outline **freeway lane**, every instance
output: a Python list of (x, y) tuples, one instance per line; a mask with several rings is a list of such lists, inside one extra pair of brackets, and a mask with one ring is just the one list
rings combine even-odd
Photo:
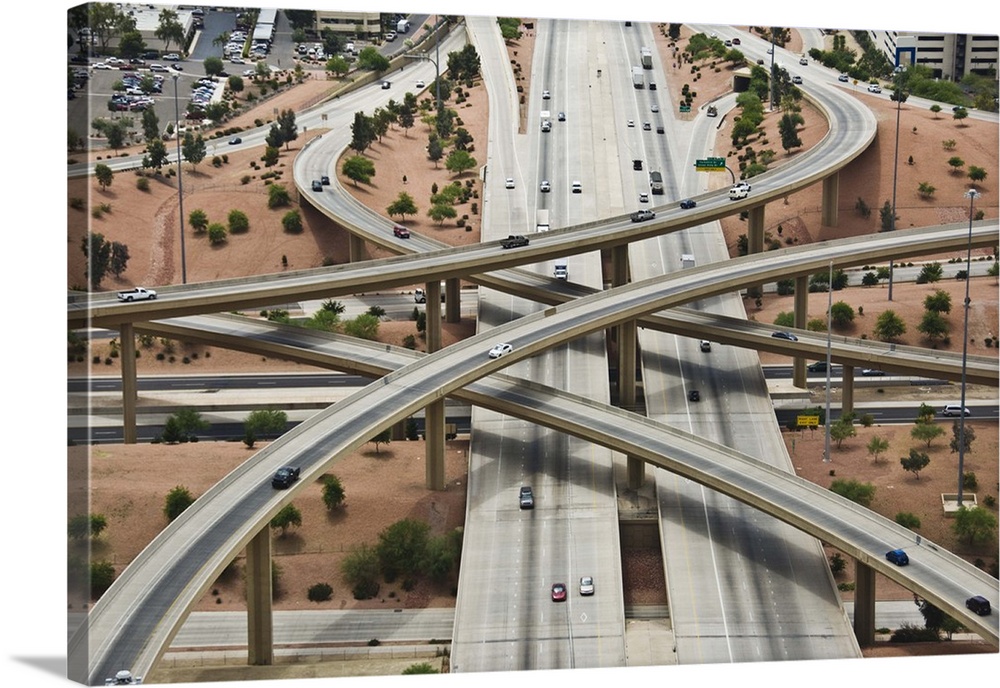
[[(488, 374), (559, 343), (647, 313), (680, 304), (694, 294), (722, 293), (769, 272), (807, 271), (849, 254), (866, 261), (905, 244), (912, 249), (966, 240), (965, 230), (902, 230), (867, 238), (864, 242), (849, 240), (771, 252), (765, 268), (756, 257), (734, 259), (721, 268), (701, 267), (690, 270), (682, 290), (675, 279), (661, 278), (622, 287), (549, 309), (476, 336), (397, 370), (295, 429), (257, 454), (201, 497), (139, 555), (91, 610), (86, 631), (76, 634), (70, 645), (70, 667), (88, 667), (89, 681), (98, 682), (124, 664), (143, 674), (156, 661), (189, 607), (259, 528), (296, 494), (295, 488), (280, 495), (262, 488), (278, 466), (294, 462), (303, 465), (302, 487), (375, 433), (445, 395), (453, 393)], [(940, 560), (934, 577), (912, 579), (913, 566), (899, 572), (884, 566), (885, 574), (921, 591), (922, 596), (998, 643), (997, 616), (971, 619), (959, 605), (962, 592), (992, 585), (939, 549), (933, 555)], [(787, 508), (783, 513), (796, 524), (809, 529), (821, 523), (828, 526), (812, 533), (850, 553), (855, 552), (881, 571), (883, 548), (860, 551), (856, 544), (871, 543), (872, 533), (899, 527), (867, 516), (859, 534), (843, 536), (850, 519), (812, 521)], [(601, 436), (593, 410), (574, 433), (606, 446), (622, 441), (622, 421), (606, 429), (613, 437)], [(661, 461), (649, 445), (668, 434), (645, 427), (634, 443), (614, 447), (651, 460)], [(712, 479), (712, 466), (700, 478), (715, 488), (752, 501), (746, 474), (733, 475), (739, 486)], [(484, 353), (498, 334), (514, 344), (514, 353), (500, 359), (488, 360)], [(796, 502), (796, 506), (833, 509), (828, 491)], [(728, 453), (724, 448), (709, 453), (700, 445), (691, 448), (691, 457), (702, 461)], [(763, 479), (769, 492), (794, 476), (774, 475)], [(552, 427), (566, 428), (564, 408), (556, 408)], [(677, 456), (673, 443), (663, 447), (663, 456)], [(986, 593), (993, 603), (1000, 602), (995, 591)], [(950, 574), (954, 583), (939, 578), (941, 571)]]

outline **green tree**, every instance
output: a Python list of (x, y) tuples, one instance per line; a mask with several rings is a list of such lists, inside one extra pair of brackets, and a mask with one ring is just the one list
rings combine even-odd
[(929, 310), (924, 312), (921, 321), (917, 326), (917, 330), (926, 336), (931, 341), (947, 337), (950, 331), (950, 325), (946, 319), (938, 312)]
[(783, 115), (778, 125), (782, 147), (787, 154), (793, 148), (802, 147), (802, 142), (797, 132), (797, 127), (805, 122), (803, 118), (799, 113), (789, 113)]
[(267, 437), (273, 438), (279, 436), (286, 431), (288, 421), (286, 412), (274, 409), (258, 409), (251, 412), (244, 420), (245, 437), (251, 437), (255, 439)]
[(249, 219), (246, 213), (237, 209), (231, 209), (228, 214), (228, 230), (230, 234), (243, 233), (249, 230)]
[(194, 209), (189, 215), (188, 222), (192, 229), (197, 233), (201, 233), (205, 232), (208, 226), (208, 217), (206, 212), (202, 209)]
[(844, 327), (852, 323), (855, 317), (855, 311), (849, 304), (843, 301), (839, 301), (831, 305), (831, 319), (833, 324), (837, 327)]
[(376, 47), (372, 46), (367, 46), (360, 51), (357, 58), (358, 67), (365, 70), (379, 72), (383, 72), (390, 67), (389, 59), (379, 53)]
[(952, 167), (952, 173), (960, 173), (961, 169), (965, 164), (964, 160), (960, 157), (956, 156), (952, 156), (948, 161), (948, 165)]
[(227, 233), (224, 225), (220, 223), (210, 223), (207, 230), (209, 240), (211, 245), (218, 245), (224, 243), (227, 239)]
[(197, 432), (206, 430), (210, 427), (210, 423), (202, 418), (200, 413), (193, 408), (189, 407), (185, 407), (180, 409), (170, 416), (175, 419), (178, 424), (178, 428), (184, 437), (193, 437)]
[(345, 333), (351, 336), (370, 341), (374, 341), (377, 339), (380, 322), (379, 318), (366, 312), (344, 322), (343, 328)]
[(325, 67), (326, 71), (333, 73), (338, 77), (342, 77), (350, 71), (350, 65), (344, 57), (339, 55), (335, 55), (327, 60)]
[(940, 289), (936, 289), (933, 294), (927, 295), (924, 300), (924, 308), (929, 311), (940, 313), (950, 313), (951, 307), (951, 297), (949, 293)]
[(207, 75), (212, 76), (217, 76), (226, 70), (225, 69), (222, 60), (216, 56), (209, 56), (203, 59), (203, 67)]
[(88, 514), (90, 515), (82, 514), (70, 518), (68, 524), (68, 534), (71, 539), (78, 540), (97, 538), (107, 528), (107, 522), (106, 518), (103, 514), (95, 513)]
[(873, 456), (873, 462), (878, 463), (880, 454), (885, 453), (889, 447), (889, 441), (885, 438), (878, 436), (873, 436), (866, 446), (869, 454)]
[(97, 289), (109, 270), (112, 250), (112, 243), (105, 240), (103, 234), (90, 232), (82, 240), (81, 248), (87, 260), (85, 271), (89, 282), (92, 289)]
[(919, 481), (919, 471), (926, 467), (929, 463), (930, 459), (928, 455), (915, 449), (910, 449), (908, 457), (900, 457), (900, 463), (904, 470), (913, 473)]
[(195, 500), (186, 487), (178, 485), (171, 489), (166, 496), (163, 512), (170, 523), (183, 513)]
[(352, 136), (350, 148), (360, 154), (364, 152), (377, 138), (377, 133), (374, 118), (367, 116), (363, 112), (359, 111), (354, 114), (354, 120), (351, 126)]
[(919, 284), (930, 283), (940, 281), (943, 275), (943, 269), (940, 263), (936, 262), (932, 262), (923, 265), (920, 272), (917, 277), (916, 282)]
[(454, 207), (448, 204), (435, 204), (428, 211), (429, 216), (440, 224), (443, 224), (444, 219), (451, 219), (457, 217), (457, 212)]
[(435, 163), (435, 169), (437, 169), (439, 160), (443, 157), (443, 147), (439, 138), (435, 136), (430, 138), (427, 147), (427, 157)]
[(956, 511), (953, 530), (958, 537), (972, 545), (981, 545), (989, 543), (995, 538), (998, 523), (996, 517), (986, 508), (975, 506), (971, 508), (963, 505)]
[(460, 175), (466, 171), (473, 168), (477, 165), (476, 159), (470, 155), (466, 150), (453, 150), (448, 156), (445, 163), (448, 170), (457, 175)]
[(836, 441), (837, 449), (840, 449), (843, 441), (848, 438), (856, 436), (857, 432), (854, 426), (853, 421), (850, 417), (845, 416), (840, 418), (830, 426), (830, 437)]
[(343, 505), (345, 494), (345, 490), (339, 477), (333, 474), (328, 474), (323, 477), (323, 502), (328, 510), (332, 510)]
[(380, 444), (389, 444), (391, 440), (391, 436), (392, 432), (390, 427), (373, 436), (368, 442), (374, 443), (376, 448), (376, 453), (380, 453)]
[(97, 163), (94, 169), (95, 177), (104, 192), (112, 183), (114, 174), (110, 167), (103, 163)]
[(863, 506), (868, 507), (873, 499), (876, 490), (875, 486), (870, 483), (862, 483), (853, 479), (837, 479), (832, 482), (829, 489), (833, 492), (839, 495)]
[(115, 578), (114, 566), (109, 562), (105, 560), (92, 561), (90, 565), (90, 583), (91, 599), (99, 599), (111, 586)]
[(985, 180), (988, 175), (987, 171), (983, 168), (978, 166), (970, 166), (967, 175), (969, 179), (973, 181), (974, 185)]
[(285, 145), (286, 150), (288, 150), (288, 144), (298, 138), (297, 126), (295, 112), (291, 109), (285, 109), (280, 111), (278, 118), (278, 125), (280, 132), (282, 141)]
[(164, 164), (168, 162), (168, 156), (165, 143), (159, 138), (155, 138), (147, 140), (146, 154), (143, 158), (142, 163), (144, 168), (152, 168), (161, 169)]
[(953, 119), (961, 126), (966, 126), (963, 122), (968, 116), (968, 111), (963, 107), (959, 107), (953, 111)]
[(282, 218), (282, 224), (284, 231), (291, 233), (300, 233), (303, 229), (303, 225), (301, 215), (298, 210), (289, 210)]
[(203, 161), (207, 153), (206, 143), (201, 134), (195, 136), (188, 132), (184, 136), (181, 146), (182, 154), (183, 158), (194, 166)]
[(906, 326), (902, 319), (891, 309), (885, 311), (878, 316), (874, 330), (874, 334), (877, 339), (881, 341), (890, 342), (895, 340), (906, 332)]
[(934, 118), (938, 120), (938, 115), (942, 110), (941, 106), (935, 103), (930, 106), (929, 110), (934, 114)]
[(920, 182), (918, 186), (918, 193), (921, 198), (927, 199), (931, 198), (936, 190), (936, 187), (927, 182)]
[(169, 50), (171, 43), (183, 44), (185, 38), (183, 25), (179, 22), (177, 12), (167, 9), (162, 9), (159, 15), (157, 28), (154, 31), (154, 35), (164, 43), (164, 52)]
[(117, 241), (113, 241), (111, 247), (111, 257), (109, 265), (109, 270), (116, 278), (120, 278), (127, 268), (127, 264), (130, 257), (127, 245)]
[(268, 147), (276, 149), (279, 149), (283, 142), (280, 126), (276, 123), (272, 123), (265, 138), (265, 142)]
[(146, 44), (140, 31), (136, 30), (123, 31), (119, 41), (118, 48), (119, 57), (125, 59), (138, 58), (146, 49)]
[(291, 201), (289, 193), (286, 187), (280, 184), (272, 184), (268, 186), (268, 208), (273, 209), (290, 205)]
[(355, 599), (370, 599), (378, 593), (379, 559), (376, 550), (363, 542), (361, 545), (353, 546), (341, 564), (341, 570), (347, 583), (351, 586)]
[(462, 50), (458, 51), (450, 52), (447, 59), (447, 67), (449, 75), (456, 81), (467, 81), (476, 78), (480, 72), (480, 58), (474, 45), (470, 43), (465, 46)]
[(418, 574), (426, 551), (430, 530), (428, 523), (408, 518), (393, 523), (379, 533), (376, 548), (380, 570), (387, 581), (392, 582), (400, 574), (406, 579)]
[[(964, 445), (964, 454), (971, 451), (972, 442), (976, 439), (974, 428), (967, 424), (964, 425), (964, 431), (962, 425), (959, 420), (954, 420), (952, 427), (952, 438), (949, 444), (951, 453), (958, 453), (960, 446)], [(964, 443), (959, 437), (964, 434)]]
[(368, 184), (373, 176), (375, 176), (375, 167), (373, 162), (369, 159), (360, 155), (356, 155), (348, 158), (344, 163), (342, 167), (342, 171), (344, 175), (353, 181), (356, 187), (359, 181)]
[(895, 221), (898, 220), (898, 215), (894, 215), (892, 204), (887, 200), (880, 210), (880, 219), (881, 231), (891, 231), (895, 229)]
[(154, 109), (149, 108), (143, 111), (141, 119), (142, 123), (143, 135), (147, 142), (151, 141), (159, 138), (159, 120)]
[(507, 17), (498, 17), (497, 22), (500, 28), (501, 35), (507, 45), (521, 38), (522, 34), (520, 29), (521, 21), (519, 18)]
[(862, 286), (869, 287), (877, 285), (879, 282), (876, 272), (869, 271), (865, 272), (862, 278)]
[(230, 91), (237, 94), (242, 92), (245, 88), (244, 79), (238, 75), (229, 75), (227, 82)]
[(291, 502), (282, 508), (271, 520), (269, 524), (272, 529), (281, 529), (280, 537), (284, 537), (287, 533), (288, 528), (293, 527), (300, 527), (302, 523), (302, 516), (300, 511)]
[(406, 215), (415, 215), (419, 211), (412, 196), (405, 192), (400, 192), (395, 201), (386, 208), (387, 214), (391, 217), (398, 215), (404, 220)]
[(773, 324), (779, 327), (794, 327), (795, 323), (795, 317), (794, 312), (783, 312), (778, 313), (773, 322)]
[(932, 441), (936, 438), (945, 435), (945, 429), (934, 423), (917, 422), (911, 429), (911, 438), (918, 441), (925, 442), (928, 449), (931, 445)]
[(934, 407), (926, 403), (921, 403), (921, 404), (916, 413), (916, 422), (925, 422), (927, 423), (932, 422), (936, 414), (936, 411)]

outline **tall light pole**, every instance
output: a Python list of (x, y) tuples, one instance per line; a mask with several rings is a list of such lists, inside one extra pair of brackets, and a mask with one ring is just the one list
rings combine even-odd
[(958, 507), (962, 507), (963, 497), (965, 440), (964, 426), (965, 422), (967, 349), (968, 349), (968, 328), (970, 301), (971, 261), (972, 226), (974, 214), (974, 201), (980, 194), (975, 189), (971, 189), (964, 194), (970, 200), (969, 221), (969, 233), (967, 249), (967, 258), (965, 288), (962, 365), (959, 431), (959, 444), (958, 479), (957, 503)]
[(828, 298), (828, 316), (827, 327), (828, 331), (827, 342), (826, 369), (826, 397), (825, 420), (825, 435), (824, 456), (823, 461), (827, 463), (831, 461), (830, 449), (831, 431), (831, 402), (830, 398), (831, 394), (832, 344), (831, 340), (832, 334), (832, 302), (833, 262), (830, 260), (829, 267)]
[(181, 171), (182, 156), (181, 155), (181, 145), (179, 111), (178, 100), (178, 76), (176, 73), (172, 75), (174, 86), (175, 120), (175, 133), (177, 141), (177, 165), (180, 232), (181, 261), (182, 275), (182, 284), (186, 284), (185, 234), (184, 229), (183, 194)]
[[(896, 227), (896, 200), (897, 178), (899, 151), (898, 153), (899, 142), (900, 118), (901, 105), (907, 98), (900, 83), (901, 77), (901, 71), (896, 71), (894, 75), (893, 93), (891, 99), (897, 101), (897, 110), (895, 140), (893, 183), (892, 200), (890, 223), (890, 231), (894, 231)], [(889, 270), (888, 301), (892, 301), (893, 295), (894, 260), (890, 259)]]

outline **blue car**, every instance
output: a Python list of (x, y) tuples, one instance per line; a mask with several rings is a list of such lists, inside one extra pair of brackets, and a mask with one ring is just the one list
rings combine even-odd
[(886, 553), (886, 559), (898, 566), (906, 566), (909, 562), (908, 555), (901, 549), (895, 549)]

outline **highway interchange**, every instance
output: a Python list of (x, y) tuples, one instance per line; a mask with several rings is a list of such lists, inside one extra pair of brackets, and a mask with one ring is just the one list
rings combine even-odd
[[(683, 435), (657, 428), (676, 443), (654, 451), (645, 421), (591, 410), (574, 430), (589, 443), (475, 406), (465, 551), (453, 642), (453, 669), (460, 671), (623, 665), (625, 660), (613, 449), (672, 467), (654, 473), (663, 537), (678, 661), (687, 663), (857, 656), (852, 631), (829, 583), (818, 541), (709, 489), (711, 469), (675, 466)], [(764, 268), (754, 259), (715, 269), (719, 241), (707, 222), (738, 206), (719, 195), (699, 197), (688, 156), (703, 153), (673, 151), (664, 143), (645, 158), (658, 157), (679, 186), (667, 198), (689, 195), (701, 198), (696, 214), (665, 210), (639, 230), (648, 237), (632, 259), (633, 285), (544, 309), (493, 288), (481, 290), (479, 327), (496, 330), (400, 368), (261, 452), (209, 493), (220, 499), (235, 491), (254, 519), (205, 531), (203, 498), (160, 537), (166, 540), (189, 530), (212, 544), (198, 546), (207, 568), (184, 587), (168, 615), (176, 625), (218, 569), (290, 495), (275, 495), (263, 487), (276, 462), (301, 451), (304, 473), (317, 474), (339, 455), (436, 397), (482, 383), (484, 374), (499, 370), (587, 398), (608, 398), (606, 374), (594, 382), (580, 371), (607, 366), (598, 333), (608, 326), (684, 303), (722, 314), (737, 315), (725, 294), (752, 280), (815, 272), (832, 260), (845, 264), (873, 259), (902, 240), (894, 238), (783, 252)], [(754, 353), (731, 347), (712, 354), (711, 367), (691, 366), (693, 340), (641, 329), (649, 418), (757, 456), (780, 457), (776, 467), (788, 470)], [(552, 258), (572, 254), (571, 279), (600, 290), (600, 268), (593, 251), (638, 230), (625, 219), (571, 230), (554, 231), (513, 252), (499, 252), (495, 245), (456, 251), (439, 249), (422, 259), (380, 261), (366, 278), (364, 265), (340, 270), (344, 293), (365, 281), (398, 284), (492, 271), (493, 286), (523, 270), (495, 271), (538, 261), (544, 275)], [(623, 168), (631, 156), (617, 157), (624, 139), (548, 141), (549, 153), (531, 125), (528, 136), (512, 136), (516, 127), (500, 106), (490, 128), (511, 145), (491, 145), (491, 169), (521, 169), (522, 188), (536, 188), (532, 178), (550, 170), (524, 170), (516, 160), (536, 160), (580, 169), (588, 189), (596, 186), (598, 170)], [(232, 283), (163, 290), (171, 296), (129, 311), (98, 299), (89, 310), (102, 323), (164, 318), (236, 307)], [(589, 79), (590, 68), (558, 21), (539, 23), (537, 60), (552, 77), (552, 97), (572, 102), (574, 79)], [(586, 194), (584, 207), (570, 206), (569, 193), (551, 195), (565, 225), (629, 212), (636, 178), (623, 172), (614, 192)], [(336, 278), (320, 274), (270, 281), (261, 289), (242, 281), (245, 303), (336, 293)], [(568, 582), (586, 571), (603, 583), (590, 609), (553, 609), (545, 594), (553, 574)], [(573, 109), (576, 136), (585, 136), (595, 123), (620, 119), (609, 110), (628, 102), (632, 87), (625, 81)], [(173, 568), (172, 557), (154, 566), (157, 546), (143, 553), (91, 612), (92, 637), (104, 638), (100, 618), (122, 592), (162, 567)], [(503, 63), (487, 20), (469, 20), (493, 103), (511, 98), (489, 66)], [(614, 36), (620, 25), (593, 26), (587, 41), (609, 47), (593, 59), (619, 65), (650, 36)], [(499, 200), (484, 220), (484, 242), (503, 236), (531, 221), (527, 207)], [(814, 171), (792, 174), (799, 189), (856, 155), (849, 146), (831, 145), (805, 160)], [(659, 276), (691, 241), (706, 263), (686, 273), (682, 288)], [(533, 480), (542, 505), (527, 519), (520, 515), (510, 492), (527, 479)], [(336, 158), (315, 142), (296, 161), (296, 183), (307, 184), (319, 160)], [(755, 180), (752, 202), (789, 193), (785, 174)], [(943, 603), (963, 595), (914, 565), (912, 575)], [(690, 410), (682, 399), (691, 379), (712, 392), (711, 402)], [(513, 355), (498, 362), (486, 362), (483, 352), (499, 336), (515, 344)], [(154, 642), (129, 651), (137, 667), (150, 667), (165, 645)], [(361, 208), (344, 222), (387, 240)], [(834, 98), (833, 122), (865, 120), (843, 111), (854, 99)], [(617, 439), (590, 437), (605, 414), (617, 418), (607, 432)], [(819, 514), (807, 525), (800, 511), (781, 516), (808, 531), (824, 521)], [(511, 595), (474, 595), (497, 589), (500, 581), (518, 581)], [(942, 243), (965, 237), (962, 227), (934, 233)], [(996, 243), (996, 226), (977, 229), (977, 240)], [(653, 238), (656, 233), (698, 225), (699, 231)], [(693, 562), (725, 575), (725, 580), (703, 575)], [(625, 439), (628, 422), (646, 441)], [(665, 140), (691, 140), (688, 133), (672, 131)], [(885, 540), (869, 543), (864, 551), (880, 553)], [(683, 460), (693, 462), (704, 449), (692, 447)], [(487, 176), (488, 195), (504, 175)], [(99, 678), (109, 665), (96, 665), (90, 676)], [(125, 635), (142, 625), (136, 613)], [(777, 600), (770, 610), (759, 607), (762, 599)], [(753, 466), (774, 481), (772, 468)], [(996, 615), (985, 631), (996, 637)], [(868, 525), (871, 534), (892, 524)], [(565, 431), (569, 419), (550, 424)], [(540, 407), (529, 417), (542, 424)], [(770, 579), (775, 587), (769, 591), (758, 587)], [(385, 414), (375, 421), (369, 405)], [(387, 279), (386, 265), (400, 268)], [(328, 210), (343, 218), (341, 205)], [(963, 579), (968, 588), (984, 582)], [(595, 158), (571, 160), (573, 153)]]

